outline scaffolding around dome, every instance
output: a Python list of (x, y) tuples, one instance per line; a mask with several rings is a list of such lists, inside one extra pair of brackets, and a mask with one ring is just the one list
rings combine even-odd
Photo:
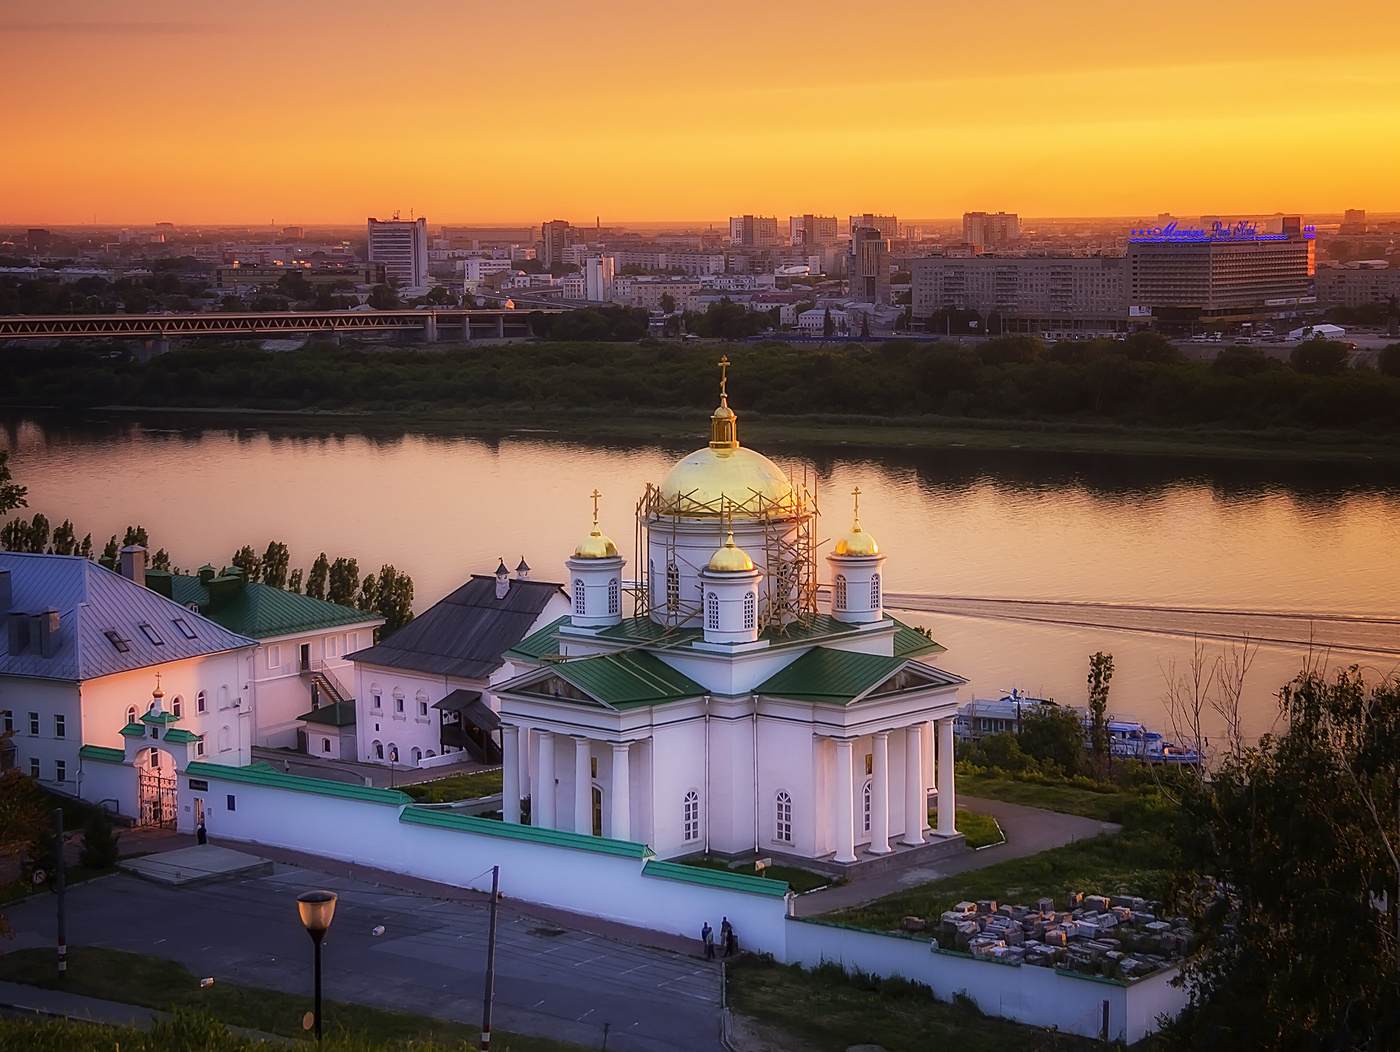
[(658, 541), (668, 554), (663, 567), (675, 566), (678, 532), (699, 519), (717, 519), (727, 532), (737, 519), (762, 527), (764, 580), (760, 591), (759, 628), (783, 631), (792, 625), (809, 626), (817, 614), (816, 528), (819, 514), (815, 479), (804, 470), (800, 478), (788, 475), (788, 491), (777, 499), (753, 488), (745, 500), (736, 500), (727, 493), (708, 501), (693, 493), (664, 493), (661, 487), (649, 482), (636, 507), (636, 578), (631, 588), (635, 614), (668, 626), (678, 626), (700, 615), (699, 597), (690, 603), (667, 583), (667, 602), (657, 603), (650, 578), (655, 572), (648, 555)]

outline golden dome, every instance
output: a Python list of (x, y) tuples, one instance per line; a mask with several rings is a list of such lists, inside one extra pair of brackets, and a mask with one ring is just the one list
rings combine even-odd
[(722, 572), (746, 572), (754, 570), (754, 564), (746, 552), (736, 546), (732, 531), (724, 546), (715, 551), (708, 563), (708, 570)]
[(760, 453), (741, 447), (726, 451), (705, 447), (694, 452), (675, 465), (660, 484), (661, 503), (667, 512), (696, 517), (734, 516), (737, 507), (739, 517), (756, 517), (776, 504), (784, 508), (792, 508), (795, 500), (791, 483), (783, 471)]
[(835, 547), (835, 554), (846, 556), (873, 556), (879, 553), (878, 545), (871, 534), (864, 532), (857, 521), (851, 531), (839, 539)]
[(595, 489), (591, 495), (594, 505), (593, 528), (589, 535), (579, 542), (574, 551), (574, 558), (591, 559), (613, 558), (618, 556), (618, 549), (613, 541), (602, 534), (599, 527), (598, 504), (601, 494)]

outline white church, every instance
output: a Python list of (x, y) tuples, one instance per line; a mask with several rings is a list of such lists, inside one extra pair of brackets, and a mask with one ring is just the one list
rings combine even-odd
[[(954, 831), (953, 723), (962, 679), (924, 661), (943, 648), (882, 610), (884, 554), (857, 517), (826, 554), (830, 603), (818, 608), (817, 503), (805, 480), (789, 477), (765, 456), (741, 446), (723, 382), (708, 444), (677, 463), (659, 486), (648, 483), (636, 509), (643, 563), (625, 574), (626, 561), (599, 526), (596, 490), (593, 528), (567, 561), (569, 613), (524, 639), (504, 656), (522, 673), (494, 687), (500, 711), (506, 821), (519, 823), (527, 799), (530, 825), (648, 844), (661, 859), (697, 854), (785, 856), (846, 866), (961, 838)], [(930, 795), (936, 795), (936, 831), (929, 824)]]

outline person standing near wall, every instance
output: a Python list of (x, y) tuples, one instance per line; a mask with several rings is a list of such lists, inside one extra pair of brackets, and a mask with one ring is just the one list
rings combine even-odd
[(707, 959), (714, 959), (715, 955), (714, 940), (714, 932), (707, 920), (703, 925), (701, 935), (704, 954)]
[(735, 943), (733, 927), (725, 916), (722, 918), (721, 933), (721, 939), (724, 949), (723, 956), (728, 957), (733, 954)]

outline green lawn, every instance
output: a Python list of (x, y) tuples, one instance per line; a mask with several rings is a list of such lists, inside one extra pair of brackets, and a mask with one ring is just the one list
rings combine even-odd
[(760, 875), (754, 868), (752, 862), (732, 863), (728, 860), (717, 858), (693, 858), (675, 860), (681, 864), (703, 868), (730, 871), (752, 876), (761, 876), (767, 879), (786, 881), (794, 892), (801, 893), (832, 884), (840, 879), (811, 871), (784, 865), (771, 865)]
[[(967, 847), (975, 849), (1005, 842), (1004, 834), (994, 817), (958, 808), (955, 813), (955, 830), (965, 835)], [(937, 830), (937, 812), (932, 808), (929, 812), (929, 822), (932, 829)]]
[(1070, 891), (1107, 894), (1131, 894), (1151, 898), (1164, 897), (1174, 861), (1168, 841), (1157, 831), (1134, 829), (1115, 835), (1101, 835), (1024, 858), (1013, 859), (904, 890), (867, 903), (830, 913), (824, 918), (835, 922), (882, 930), (896, 930), (905, 915), (935, 920), (956, 902), (992, 899), (1001, 902), (1032, 904), (1038, 897), (1051, 896), (1059, 905)]
[(494, 795), (502, 792), (503, 780), (501, 768), (492, 770), (454, 775), (432, 781), (400, 787), (402, 791), (419, 803), (445, 803)]
[[(70, 948), (67, 978), (60, 984), (54, 971), (54, 951), (50, 948), (17, 950), (0, 956), (0, 979), (161, 1010), (198, 1009), (226, 1024), (293, 1038), (305, 1036), (301, 1020), (313, 1005), (310, 995), (293, 994), (217, 981), (205, 989), (183, 965), (160, 958), (95, 947)], [(366, 1042), (413, 1043), (416, 1049), (423, 1042), (435, 1042), (460, 1048), (463, 1043), (476, 1044), (480, 1027), (403, 1012), (332, 1001), (323, 1004), (323, 1020), (328, 1033), (344, 1032)], [(494, 1030), (493, 1046), (521, 1052), (577, 1052), (582, 1046)]]
[(1092, 789), (1062, 781), (1058, 782), (1015, 779), (1001, 775), (992, 775), (978, 769), (965, 767), (959, 769), (957, 776), (957, 790), (959, 794), (1040, 808), (1123, 824), (1128, 821), (1147, 795), (1155, 795), (1120, 788), (1111, 784)]
[(738, 1012), (783, 1031), (814, 1052), (843, 1052), (853, 1045), (877, 1044), (889, 1052), (1039, 1052), (1052, 1049), (1078, 1052), (1101, 1046), (1087, 1039), (1056, 1034), (1047, 1030), (980, 1015), (974, 1006), (935, 1001), (927, 988), (899, 978), (882, 980), (862, 975), (847, 977), (835, 963), (809, 971), (746, 955), (729, 967), (727, 992), (730, 1005)]

